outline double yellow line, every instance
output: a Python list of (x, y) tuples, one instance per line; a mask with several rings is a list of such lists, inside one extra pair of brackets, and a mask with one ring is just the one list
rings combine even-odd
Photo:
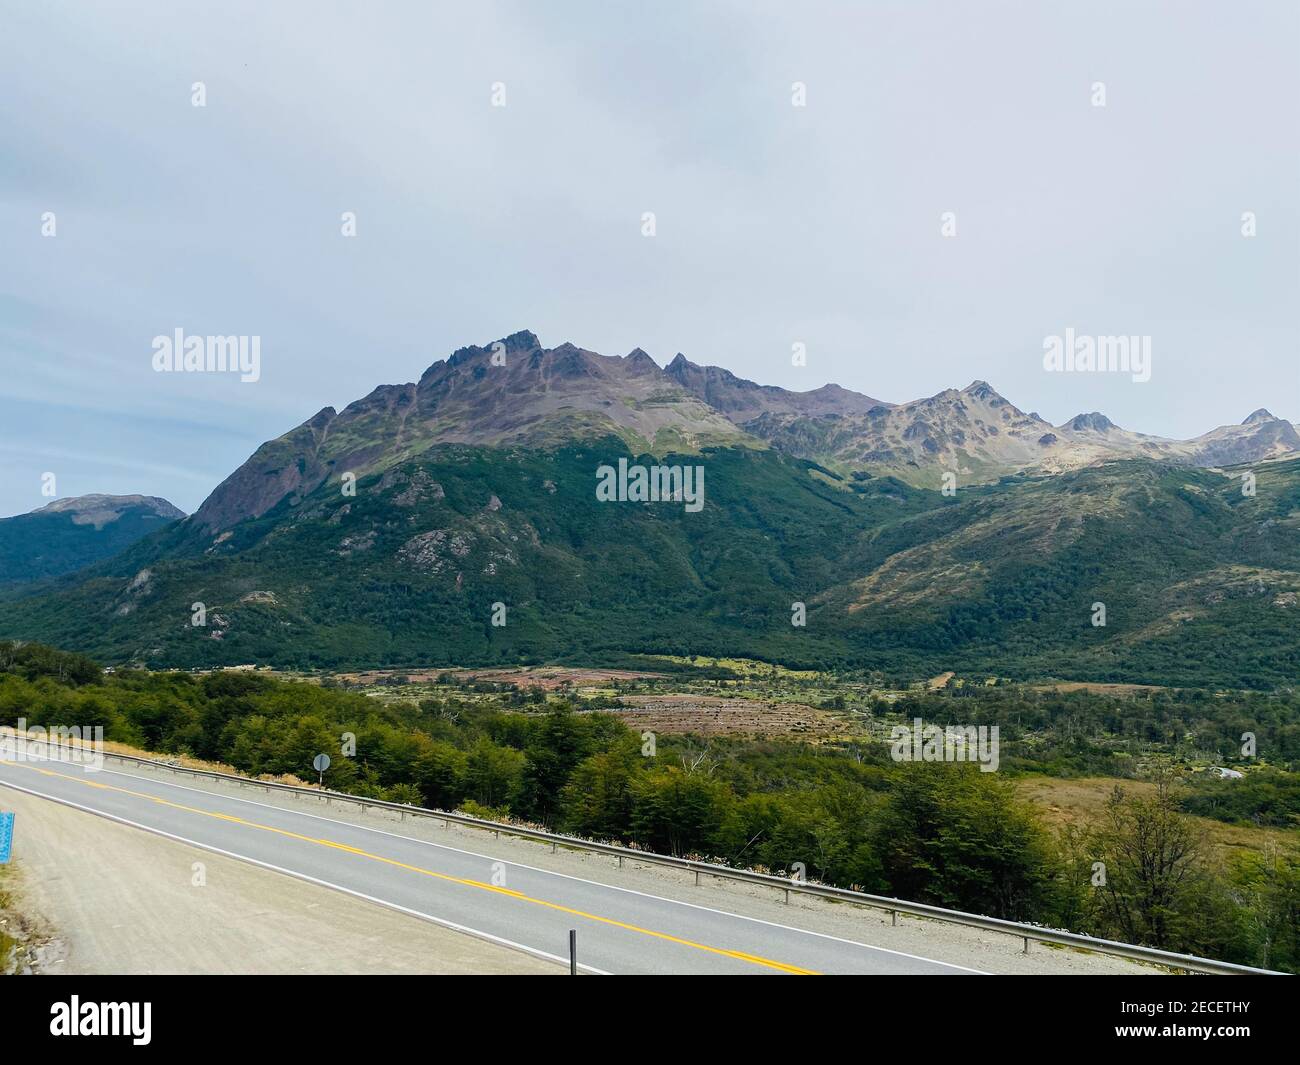
[(328, 839), (311, 837), (231, 815), (218, 813), (177, 803), (155, 796), (26, 764), (0, 760), (0, 764), (21, 766), (47, 776), (76, 781), (94, 788), (121, 793), (185, 812), (212, 818), (296, 840), (342, 851), (396, 868), (467, 887), (491, 892), (559, 912), (715, 955), (733, 958), (788, 974), (803, 975), (818, 975), (815, 971), (749, 953), (720, 948), (580, 910), (473, 879), (457, 877), (405, 863)]

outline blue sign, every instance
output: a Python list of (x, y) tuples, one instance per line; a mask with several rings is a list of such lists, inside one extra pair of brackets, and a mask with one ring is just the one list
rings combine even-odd
[(15, 814), (11, 812), (0, 812), (0, 865), (10, 862)]

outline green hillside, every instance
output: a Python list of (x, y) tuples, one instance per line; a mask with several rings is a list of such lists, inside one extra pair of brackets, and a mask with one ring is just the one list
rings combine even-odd
[[(1133, 460), (1045, 478), (1013, 478), (948, 498), (886, 478), (844, 479), (774, 452), (720, 448), (670, 461), (704, 465), (707, 503), (697, 514), (676, 503), (600, 503), (595, 496), (595, 468), (628, 453), (624, 442), (611, 438), (552, 450), (437, 445), (414, 461), (358, 481), (355, 496), (344, 496), (336, 474), (305, 498), (288, 497), (267, 514), (214, 537), (189, 520), (169, 527), (51, 592), (0, 606), (0, 637), (37, 639), (114, 661), (185, 667), (255, 662), (286, 667), (439, 665), (554, 660), (617, 661), (630, 652), (739, 655), (799, 665), (974, 674), (1265, 688), (1292, 682), (1299, 673), (1300, 461), (1260, 465), (1256, 496), (1242, 496), (1239, 477)], [(807, 626), (790, 624), (794, 602), (807, 603)], [(1106, 603), (1106, 626), (1092, 625), (1094, 602)], [(205, 604), (206, 625), (191, 625), (194, 603)], [(507, 607), (504, 627), (490, 624), (497, 602)]]
[(90, 496), (60, 501), (49, 508), (0, 520), (0, 593), (11, 594), (15, 586), (40, 581), (70, 573), (114, 555), (183, 514), (165, 501), (140, 497)]

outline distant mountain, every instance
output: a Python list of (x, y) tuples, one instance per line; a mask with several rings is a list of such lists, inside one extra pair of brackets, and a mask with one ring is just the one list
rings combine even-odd
[(809, 416), (767, 413), (744, 425), (747, 430), (787, 453), (811, 458), (843, 472), (866, 471), (877, 475), (891, 474), (913, 484), (937, 488), (945, 472), (957, 473), (959, 484), (987, 482), (1009, 472), (1042, 465), (1059, 446), (1059, 440), (1052, 426), (1036, 415), (1022, 412), (983, 381), (975, 381), (962, 390), (949, 389), (929, 398), (891, 407), (880, 405), (863, 414)]
[(1110, 458), (1137, 456), (1207, 467), (1225, 466), (1272, 460), (1300, 452), (1300, 436), (1292, 424), (1274, 416), (1266, 410), (1259, 408), (1238, 425), (1220, 427), (1186, 441), (1171, 440), (1122, 430), (1099, 413), (1081, 414), (1062, 427), (1065, 437), (1077, 450), (1075, 466)]
[(917, 486), (940, 486), (944, 473), (955, 473), (958, 484), (987, 483), (1012, 473), (1059, 473), (1106, 461), (1136, 457), (1207, 467), (1260, 462), (1300, 453), (1300, 437), (1292, 425), (1260, 409), (1240, 425), (1222, 427), (1187, 441), (1170, 440), (1123, 430), (1099, 412), (1081, 414), (1060, 426), (1053, 426), (1035, 413), (1024, 413), (985, 382), (976, 381), (960, 391), (950, 389), (928, 398), (890, 407), (882, 405), (865, 413), (811, 415), (769, 412), (740, 423), (746, 431), (791, 454), (812, 459), (844, 473), (891, 474)]
[(1225, 466), (1285, 457), (1300, 450), (1300, 435), (1291, 423), (1275, 417), (1266, 410), (1260, 408), (1238, 426), (1228, 426), (1217, 428), (1187, 443), (1192, 446), (1192, 460), (1194, 464), (1204, 466)]
[[(747, 655), (791, 664), (1089, 679), (1265, 687), (1293, 680), (1300, 666), (1295, 620), (1300, 601), (1300, 458), (1294, 427), (1263, 411), (1191, 441), (1168, 441), (1123, 429), (1095, 411), (1056, 426), (1018, 408), (983, 381), (897, 406), (831, 386), (803, 394), (758, 385), (679, 357), (662, 370), (641, 350), (610, 358), (567, 344), (547, 350), (528, 332), (459, 350), (411, 384), (382, 387), (339, 412), (329, 408), (256, 451), (190, 518), (172, 523), (37, 594), (0, 604), (0, 636), (37, 639), (123, 662), (190, 667), (252, 662), (305, 667), (476, 664), (564, 659), (619, 661), (631, 653)], [(695, 514), (674, 502), (600, 502), (596, 470), (620, 460), (702, 466), (706, 504)], [(1253, 464), (1257, 493), (1244, 495), (1238, 470), (1215, 469), (1231, 461)], [(935, 492), (945, 471), (958, 473), (956, 495)], [(1106, 603), (1107, 625), (1091, 625), (1093, 603)], [(193, 603), (204, 603), (206, 624), (191, 625)], [(808, 625), (791, 625), (792, 609), (803, 603)], [(493, 625), (494, 603), (506, 608), (506, 625)]]
[(954, 473), (960, 484), (987, 483), (1009, 474), (1024, 472), (1058, 473), (1101, 462), (1136, 457), (1209, 467), (1266, 461), (1300, 452), (1300, 437), (1295, 426), (1260, 408), (1237, 426), (1224, 426), (1184, 442), (1123, 430), (1099, 412), (1085, 413), (1055, 427), (1036, 414), (1023, 412), (984, 381), (903, 404), (885, 402), (830, 384), (803, 394), (747, 381), (720, 367), (699, 366), (679, 353), (664, 371), (667, 376), (731, 420), (739, 429), (789, 454), (821, 463), (844, 474), (892, 475), (917, 486), (939, 487), (945, 473)]
[(95, 494), (57, 500), (36, 511), (0, 520), (0, 586), (9, 586), (61, 576), (113, 555), (167, 523), (186, 517), (183, 512), (164, 499), (139, 495), (117, 496)]

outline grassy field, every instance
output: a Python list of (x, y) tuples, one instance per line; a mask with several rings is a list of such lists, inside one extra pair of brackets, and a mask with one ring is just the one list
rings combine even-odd
[[(1121, 779), (1109, 777), (1063, 778), (1032, 776), (1019, 781), (1019, 792), (1038, 808), (1047, 823), (1059, 827), (1071, 824), (1087, 824), (1097, 820), (1115, 787), (1122, 787), (1126, 793), (1147, 796), (1154, 794), (1157, 786), (1151, 780)], [(1192, 820), (1205, 835), (1215, 856), (1222, 862), (1233, 852), (1247, 851), (1263, 854), (1272, 848), (1289, 849), (1297, 847), (1299, 833), (1294, 829), (1232, 824), (1205, 817), (1193, 816)]]

